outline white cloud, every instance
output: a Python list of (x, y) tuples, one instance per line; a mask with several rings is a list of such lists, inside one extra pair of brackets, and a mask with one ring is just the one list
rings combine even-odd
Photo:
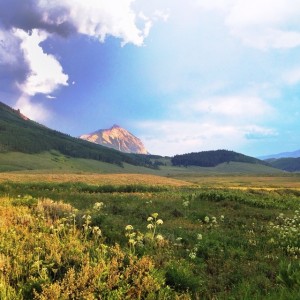
[(300, 46), (300, 1), (298, 0), (248, 0), (202, 0), (197, 3), (202, 9), (211, 10), (218, 10), (223, 13), (226, 25), (230, 29), (231, 34), (241, 39), (244, 44), (260, 49), (279, 48), (292, 48)]
[[(107, 36), (112, 36), (121, 39), (121, 45), (131, 43), (137, 46), (142, 46), (151, 29), (153, 21), (142, 13), (136, 12), (132, 7), (134, 0), (91, 0), (87, 1), (77, 0), (31, 0), (25, 3), (21, 0), (17, 0), (12, 3), (1, 3), (0, 20), (0, 66), (9, 64), (12, 71), (9, 78), (11, 86), (17, 86), (19, 90), (15, 92), (15, 98), (21, 96), (17, 103), (27, 110), (29, 106), (33, 109), (37, 104), (30, 101), (30, 97), (40, 93), (48, 96), (59, 87), (68, 85), (68, 75), (64, 73), (63, 68), (55, 56), (44, 52), (41, 43), (50, 36), (57, 34), (67, 37), (71, 34), (77, 33), (86, 35), (104, 42)], [(36, 110), (41, 111), (43, 106), (39, 105)]]
[(56, 99), (56, 97), (51, 95), (47, 95), (46, 98), (49, 99)]
[[(62, 17), (70, 21), (76, 28), (78, 32), (98, 39), (103, 42), (108, 35), (122, 39), (122, 46), (128, 43), (132, 43), (138, 46), (143, 45), (145, 39), (149, 33), (151, 23), (148, 19), (140, 18), (138, 14), (132, 9), (132, 4), (135, 0), (111, 0), (107, 1), (103, 0), (91, 0), (87, 1), (77, 0), (40, 0), (39, 4), (43, 9), (56, 8), (60, 6), (68, 9), (68, 15), (64, 14)], [(139, 20), (144, 22), (143, 28), (138, 28), (136, 24)]]
[(238, 122), (247, 122), (247, 121), (264, 117), (264, 118), (274, 112), (274, 109), (259, 97), (255, 96), (241, 95), (231, 95), (229, 96), (219, 96), (211, 97), (206, 99), (193, 101), (184, 101), (185, 103), (181, 105), (181, 103), (178, 107), (182, 112), (186, 111), (192, 114), (198, 113), (203, 114), (205, 118), (216, 118), (218, 119), (223, 118), (230, 119), (231, 122), (234, 123), (238, 120)]
[(44, 107), (42, 104), (34, 103), (32, 103), (29, 97), (25, 95), (22, 95), (18, 100), (15, 105), (15, 109), (20, 109), (21, 113), (25, 115), (27, 117), (38, 122), (44, 123), (51, 117), (51, 113), (46, 109)]
[(68, 76), (63, 73), (62, 67), (55, 57), (51, 55), (45, 53), (39, 44), (47, 38), (47, 34), (44, 32), (36, 30), (33, 30), (32, 34), (30, 35), (26, 33), (22, 30), (15, 30), (15, 35), (22, 40), (21, 44), (21, 48), (24, 53), (24, 57), (28, 64), (30, 69), (30, 73), (28, 77), (24, 83), (20, 85), (20, 88), (23, 93), (27, 95), (33, 96), (38, 93), (48, 94), (52, 92), (60, 86), (62, 85), (67, 86)]
[(228, 11), (235, 1), (236, 0), (198, 0), (197, 2), (200, 7), (207, 10), (217, 10)]
[(162, 10), (155, 10), (154, 15), (154, 19), (159, 20), (164, 20), (162, 21), (167, 22), (170, 16), (170, 13)]
[(137, 126), (145, 132), (141, 138), (144, 142), (146, 147), (150, 153), (162, 155), (172, 155), (193, 152), (222, 149), (235, 150), (251, 142), (249, 140), (263, 136), (265, 138), (276, 135), (275, 130), (255, 125), (241, 125), (239, 126), (212, 121), (204, 122), (199, 121), (198, 123), (183, 120), (181, 121), (151, 121), (138, 123)]
[(249, 140), (266, 139), (266, 138), (278, 136), (278, 135), (277, 131), (271, 128), (269, 128), (261, 127), (256, 125), (253, 125), (245, 127), (244, 134), (245, 138)]
[(18, 63), (19, 49), (19, 42), (11, 33), (11, 31), (5, 31), (0, 29), (0, 64), (2, 65), (6, 64), (11, 65), (17, 64)]

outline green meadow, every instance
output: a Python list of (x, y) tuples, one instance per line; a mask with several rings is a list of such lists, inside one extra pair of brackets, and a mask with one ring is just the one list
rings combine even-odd
[(187, 174), (174, 171), (168, 178), (150, 175), (94, 174), (41, 174), (19, 172), (0, 174), (0, 299), (300, 299), (300, 183), (298, 175), (215, 175)]
[(90, 159), (76, 158), (70, 156), (64, 155), (57, 151), (52, 150), (39, 153), (32, 154), (17, 152), (10, 152), (0, 153), (0, 172), (10, 172), (12, 171), (38, 173), (44, 172), (45, 173), (53, 172), (58, 173), (80, 173), (85, 172), (109, 174), (114, 173), (151, 174), (165, 176), (185, 178), (194, 176), (197, 177), (201, 174), (205, 176), (208, 175), (221, 175), (235, 174), (239, 175), (252, 174), (266, 175), (270, 174), (281, 175), (285, 173), (281, 170), (263, 165), (247, 163), (232, 162), (220, 164), (215, 167), (202, 167), (190, 166), (186, 167), (172, 166), (170, 158), (161, 158), (153, 159), (153, 162), (157, 161), (162, 164), (158, 169), (153, 169), (142, 166), (138, 166), (126, 163), (121, 166), (118, 165)]

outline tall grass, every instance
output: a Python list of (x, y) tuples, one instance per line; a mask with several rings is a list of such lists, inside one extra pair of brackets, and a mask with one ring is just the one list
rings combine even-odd
[(0, 185), (0, 193), (10, 195), (0, 198), (0, 295), (6, 299), (177, 299), (296, 299), (299, 294), (299, 253), (299, 207), (300, 195), (298, 190), (245, 190), (156, 187), (139, 185), (107, 186), (67, 183), (7, 183)]

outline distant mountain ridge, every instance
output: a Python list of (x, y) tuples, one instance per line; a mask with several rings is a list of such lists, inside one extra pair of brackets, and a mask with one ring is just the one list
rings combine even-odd
[(271, 165), (275, 168), (290, 172), (299, 172), (300, 170), (300, 157), (295, 157), (297, 158), (291, 157), (286, 157), (282, 158), (274, 159), (274, 158), (266, 160)]
[(274, 154), (263, 156), (258, 157), (259, 159), (268, 160), (266, 159), (270, 159), (274, 158), (272, 159), (287, 158), (296, 158), (300, 157), (300, 149), (295, 151), (289, 152), (284, 152), (276, 154)]
[(123, 152), (127, 153), (144, 154), (149, 154), (149, 153), (143, 144), (141, 140), (125, 129), (115, 124), (111, 128), (107, 129), (101, 129), (89, 134), (84, 134), (79, 137), (84, 140), (85, 140), (104, 146)]

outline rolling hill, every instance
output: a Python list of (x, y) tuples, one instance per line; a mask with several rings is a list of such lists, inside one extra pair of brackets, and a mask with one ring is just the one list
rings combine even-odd
[(223, 163), (235, 162), (255, 164), (261, 165), (270, 166), (267, 162), (248, 156), (233, 151), (223, 150), (218, 150), (214, 151), (209, 151), (197, 152), (179, 155), (175, 155), (172, 159), (172, 164), (175, 166), (190, 166), (211, 167), (215, 167)]
[(268, 163), (275, 168), (290, 172), (299, 172), (300, 170), (300, 157), (296, 158), (290, 157), (286, 158), (272, 159), (267, 160)]

